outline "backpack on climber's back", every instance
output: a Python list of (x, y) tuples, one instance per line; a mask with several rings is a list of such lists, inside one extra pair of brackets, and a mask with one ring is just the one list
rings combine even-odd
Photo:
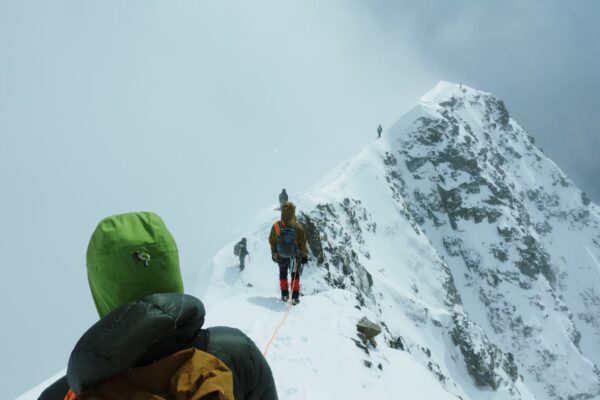
[(241, 252), (241, 248), (242, 246), (241, 242), (237, 242), (234, 247), (233, 254), (236, 256), (240, 256)]
[(276, 247), (277, 251), (280, 257), (287, 258), (292, 258), (297, 257), (299, 253), (299, 249), (296, 242), (296, 232), (293, 226), (287, 226), (278, 220), (276, 229), (278, 232), (278, 239)]

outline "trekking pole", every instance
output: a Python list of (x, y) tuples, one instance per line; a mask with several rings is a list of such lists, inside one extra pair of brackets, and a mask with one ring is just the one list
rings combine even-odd
[[(296, 279), (297, 281), (298, 275), (298, 267), (297, 258), (295, 257), (290, 260), (291, 271), (292, 273), (291, 289), (292, 295), (290, 298), (293, 305), (293, 295), (295, 284)], [(299, 298), (299, 290), (298, 292), (298, 300)]]
[(242, 276), (241, 271), (240, 272), (240, 280), (244, 289), (244, 291), (246, 294), (246, 295), (250, 294), (248, 292), (247, 285), (245, 281)]

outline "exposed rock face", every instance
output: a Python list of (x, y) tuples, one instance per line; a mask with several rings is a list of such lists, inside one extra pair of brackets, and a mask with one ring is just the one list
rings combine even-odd
[(371, 340), (382, 332), (381, 327), (375, 323), (370, 321), (367, 317), (363, 317), (357, 324), (357, 331), (362, 334), (365, 340)]
[(467, 318), (464, 314), (456, 313), (453, 317), (454, 327), (451, 333), (452, 339), (455, 345), (459, 347), (464, 358), (467, 369), (478, 387), (489, 387), (495, 390), (499, 388), (504, 377), (509, 377), (513, 383), (518, 379), (518, 369), (514, 362), (514, 357), (511, 352), (504, 355), (500, 349), (495, 345), (491, 343), (482, 329)]
[[(360, 201), (344, 198), (342, 202), (335, 204), (318, 204), (310, 214), (302, 213), (299, 218), (299, 222), (303, 223), (307, 228), (307, 240), (310, 250), (319, 263), (327, 272), (326, 279), (331, 286), (339, 288), (354, 288), (360, 304), (365, 305), (366, 301), (374, 299), (371, 287), (373, 283), (370, 273), (361, 264), (357, 250), (368, 259), (370, 255), (364, 246), (361, 224), (366, 225), (368, 230), (376, 230), (376, 225), (370, 221), (370, 217), (364, 207), (360, 207)], [(358, 246), (352, 246), (353, 238)]]

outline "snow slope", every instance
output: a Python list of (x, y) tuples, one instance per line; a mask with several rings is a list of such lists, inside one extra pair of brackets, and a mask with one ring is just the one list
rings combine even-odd
[[(535, 145), (532, 138), (512, 119), (501, 101), (487, 93), (442, 81), (381, 137), (336, 169), (311, 190), (293, 197), (299, 218), (307, 228), (311, 260), (303, 272), (301, 305), (293, 307), (279, 301), (278, 268), (271, 260), (267, 236), (279, 213), (268, 207), (247, 223), (251, 228), (244, 233), (251, 254), (245, 270), (240, 272), (231, 242), (225, 245), (201, 270), (194, 288), (188, 291), (204, 301), (207, 311), (205, 326), (228, 325), (243, 329), (267, 354), (281, 399), (543, 399), (600, 399), (600, 373), (597, 368), (600, 346), (600, 298), (596, 289), (600, 276), (600, 212)], [(382, 326), (382, 333), (372, 342), (363, 341), (357, 334), (356, 324), (363, 316)], [(21, 398), (34, 398), (43, 385)]]
[[(275, 375), (280, 397), (287, 399), (348, 399), (373, 396), (384, 399), (398, 398), (400, 387), (404, 396), (410, 393), (413, 398), (436, 399), (455, 398), (444, 391), (426, 368), (406, 353), (395, 350), (389, 352), (385, 345), (380, 349), (369, 349), (369, 354), (356, 346), (356, 322), (364, 315), (353, 291), (331, 287), (327, 282), (324, 271), (314, 263), (305, 268), (302, 279), (303, 295), (301, 305), (294, 307), (279, 301), (278, 268), (271, 260), (266, 240), (272, 225), (268, 222), (261, 225), (257, 231), (247, 235), (251, 260), (244, 271), (239, 271), (237, 258), (231, 254), (234, 242), (224, 247), (207, 266), (202, 276), (212, 276), (208, 280), (200, 279), (195, 293), (204, 301), (207, 308), (206, 326), (225, 325), (238, 327), (255, 340), (260, 349), (265, 349), (278, 324), (289, 314), (275, 337), (267, 357)], [(262, 214), (267, 221), (277, 217), (277, 213), (267, 210)], [(365, 367), (365, 362), (372, 363), (372, 368)]]
[(405, 116), (390, 131), (390, 155), (402, 161), (393, 170), (399, 178), (395, 183), (416, 218), (438, 252), (448, 264), (455, 278), (467, 312), (500, 348), (513, 354), (529, 388), (540, 398), (600, 398), (600, 374), (597, 367), (600, 351), (600, 303), (597, 290), (600, 276), (595, 259), (600, 253), (600, 221), (598, 209), (534, 143), (533, 139), (511, 118), (502, 101), (487, 93), (441, 81), (411, 112), (420, 114), (419, 118)]
[[(359, 398), (374, 394), (384, 398), (398, 398), (423, 389), (422, 381), (406, 378), (406, 365), (399, 366), (398, 353), (423, 368), (435, 380), (428, 386), (443, 390), (453, 399), (600, 398), (598, 299), (596, 288), (599, 277), (600, 239), (598, 209), (533, 142), (532, 138), (511, 118), (503, 103), (488, 93), (442, 81), (397, 122), (383, 138), (372, 143), (310, 191), (294, 197), (301, 219), (312, 233), (312, 263), (303, 276), (303, 303), (292, 311), (268, 356), (284, 398)], [(208, 264), (202, 276), (213, 277), (198, 283), (197, 293), (207, 302), (209, 323), (213, 312), (220, 315), (214, 322), (241, 326), (263, 347), (283, 312), (277, 301), (277, 271), (269, 256), (267, 234), (277, 215), (267, 209), (257, 216), (254, 230), (246, 232), (254, 258), (248, 269), (239, 274), (230, 243)], [(377, 348), (359, 349), (355, 323), (364, 316), (384, 326), (384, 333), (377, 338)], [(312, 392), (288, 377), (287, 369), (300, 370), (310, 378)], [(247, 311), (243, 301), (264, 304), (263, 315)], [(226, 312), (229, 307), (244, 309), (242, 319), (237, 312)], [(316, 376), (328, 371), (323, 381)]]

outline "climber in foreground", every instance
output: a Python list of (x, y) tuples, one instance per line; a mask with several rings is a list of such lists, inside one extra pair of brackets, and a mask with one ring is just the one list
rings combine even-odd
[(301, 266), (308, 262), (306, 236), (304, 226), (296, 221), (295, 210), (294, 204), (288, 201), (282, 205), (281, 214), (281, 219), (273, 224), (269, 237), (269, 242), (273, 261), (277, 263), (279, 267), (279, 274), (281, 294), (282, 301), (288, 301), (289, 297), (288, 270), (290, 270), (292, 282), (292, 304), (297, 305), (299, 302)]
[(245, 266), (245, 257), (250, 254), (247, 250), (247, 240), (244, 236), (234, 247), (234, 255), (238, 256), (239, 258), (239, 266), (240, 270), (244, 270)]
[(101, 319), (85, 332), (76, 345), (70, 356), (66, 375), (44, 391), (39, 399), (74, 399), (78, 398), (119, 399), (145, 398), (210, 399), (229, 400), (254, 399), (277, 400), (277, 392), (269, 365), (252, 340), (239, 330), (228, 327), (215, 327), (203, 329), (205, 310), (201, 301), (192, 296), (184, 294), (176, 243), (158, 215), (150, 213), (132, 213), (112, 216), (101, 221), (91, 237), (86, 256), (88, 280), (95, 305)]

